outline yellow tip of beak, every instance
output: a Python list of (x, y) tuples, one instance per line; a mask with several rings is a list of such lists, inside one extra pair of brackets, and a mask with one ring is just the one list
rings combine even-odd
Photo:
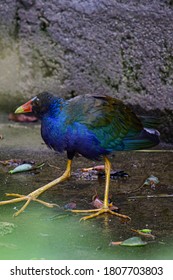
[(14, 113), (16, 114), (23, 113), (24, 113), (24, 110), (22, 106), (21, 106), (17, 108)]
[(17, 114), (20, 113), (25, 113), (32, 112), (32, 106), (31, 102), (32, 104), (32, 99), (30, 100), (16, 109), (15, 113)]

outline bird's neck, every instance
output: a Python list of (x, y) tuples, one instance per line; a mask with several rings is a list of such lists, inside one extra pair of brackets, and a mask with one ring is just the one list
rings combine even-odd
[(41, 120), (42, 118), (51, 117), (58, 117), (58, 116), (62, 110), (64, 106), (65, 102), (66, 101), (62, 98), (54, 98), (50, 104), (49, 109), (42, 117), (41, 115)]

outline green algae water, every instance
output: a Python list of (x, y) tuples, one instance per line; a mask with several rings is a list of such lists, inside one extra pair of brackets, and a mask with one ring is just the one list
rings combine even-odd
[(48, 209), (38, 208), (31, 205), (30, 209), (19, 218), (13, 220), (9, 207), (5, 209), (1, 212), (1, 221), (7, 221), (15, 225), (12, 232), (0, 237), (0, 260), (21, 259), (28, 259), (32, 260), (47, 259), (52, 259), (56, 260), (65, 259), (130, 259), (173, 259), (173, 245), (172, 236), (161, 238), (143, 247), (129, 248), (130, 247), (112, 246), (109, 245), (112, 240), (122, 240), (122, 236), (124, 232), (122, 228), (117, 221), (112, 223), (109, 221), (105, 222), (105, 218), (99, 219), (99, 221), (90, 221), (83, 223), (79, 223), (79, 216), (70, 216), (58, 218), (52, 218), (51, 214)]

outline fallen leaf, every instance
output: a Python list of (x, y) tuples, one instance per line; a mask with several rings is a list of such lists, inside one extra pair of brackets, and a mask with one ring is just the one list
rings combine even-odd
[(17, 115), (19, 114), (10, 113), (8, 117), (8, 121), (9, 120), (17, 122), (34, 122), (38, 120), (38, 118), (34, 117), (36, 116), (30, 115), (21, 114)]
[[(100, 199), (99, 198), (97, 194), (96, 194), (92, 197), (92, 201), (91, 203), (93, 207), (99, 209), (103, 207), (103, 203), (105, 203)], [(109, 198), (110, 202), (109, 205), (109, 209), (116, 212), (119, 212), (120, 209), (116, 206), (114, 205), (113, 204)]]
[(155, 239), (155, 236), (151, 234), (151, 230), (147, 229), (138, 230), (132, 229), (130, 230), (142, 236), (149, 238)]
[(27, 171), (32, 169), (32, 165), (30, 164), (23, 164), (21, 165), (20, 165), (13, 169), (8, 172), (8, 173), (13, 174), (15, 173)]
[(6, 160), (0, 161), (0, 163), (4, 165), (5, 166), (9, 165), (10, 166), (17, 166), (21, 164), (27, 163), (32, 164), (36, 163), (35, 162), (30, 160), (14, 159), (8, 159), (10, 160)]
[(82, 168), (82, 172), (87, 172), (92, 170), (99, 171), (104, 171), (105, 167), (104, 165), (99, 165), (97, 166), (96, 166), (88, 168)]
[(143, 185), (146, 185), (151, 186), (152, 189), (155, 189), (156, 185), (159, 183), (159, 179), (156, 177), (152, 175), (148, 177), (145, 181)]
[(63, 207), (68, 210), (76, 209), (76, 203), (74, 202), (70, 202), (68, 203)]
[(121, 245), (121, 243), (124, 241), (118, 241), (116, 242), (110, 242), (110, 245), (116, 246)]
[(140, 229), (142, 230), (138, 230), (141, 232), (151, 234), (151, 229)]
[(131, 237), (133, 238), (129, 238), (124, 241), (119, 245), (124, 246), (134, 247), (143, 246), (147, 245), (147, 242), (143, 241), (140, 237)]
[(33, 167), (31, 164), (24, 163), (26, 164), (22, 164), (13, 169), (8, 172), (8, 173), (12, 174), (16, 173), (29, 171), (38, 169), (44, 166), (45, 163), (43, 163)]
[[(129, 174), (128, 174), (122, 170), (118, 171), (111, 171), (110, 174), (110, 178), (115, 180), (121, 178), (125, 179), (129, 177)], [(99, 171), (98, 174), (99, 177), (101, 178), (105, 178), (105, 172), (103, 171)]]

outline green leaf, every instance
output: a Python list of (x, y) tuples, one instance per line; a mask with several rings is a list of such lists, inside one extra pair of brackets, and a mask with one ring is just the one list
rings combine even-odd
[(147, 242), (141, 241), (143, 240), (139, 237), (133, 237), (128, 239), (127, 239), (120, 244), (120, 246), (125, 246), (134, 247), (132, 246), (136, 247), (139, 246), (143, 246), (147, 245)]
[(12, 174), (20, 172), (28, 171), (32, 169), (32, 165), (30, 164), (22, 164), (18, 166), (12, 170), (9, 171), (10, 174)]
[(11, 169), (8, 173), (12, 174), (16, 173), (29, 171), (38, 169), (42, 168), (45, 164), (44, 162), (39, 164), (35, 166), (34, 166), (30, 164), (24, 163), (26, 164), (22, 164), (18, 166), (12, 170)]
[(141, 232), (151, 234), (151, 231), (153, 230), (149, 229), (140, 229), (142, 230), (138, 230)]

